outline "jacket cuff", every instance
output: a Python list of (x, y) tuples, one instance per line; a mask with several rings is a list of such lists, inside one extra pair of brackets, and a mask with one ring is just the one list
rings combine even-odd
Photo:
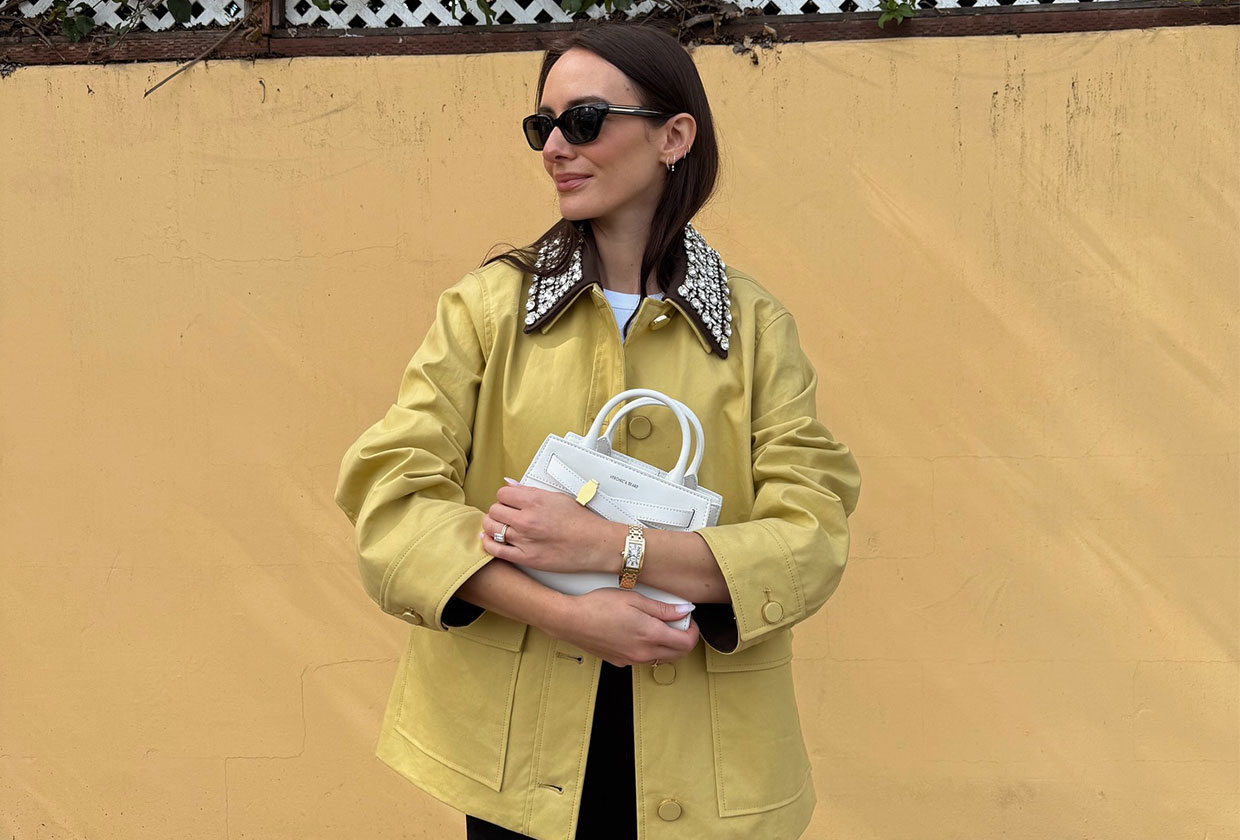
[(764, 640), (773, 632), (793, 624), (807, 617), (805, 600), (792, 552), (780, 534), (762, 519), (751, 522), (709, 527), (698, 531), (712, 551), (725, 579), (731, 598), (731, 605), (699, 605), (694, 614), (704, 642), (720, 653), (735, 653)]
[[(410, 624), (440, 631), (471, 623), (483, 614), (482, 609), (456, 598), (455, 594), (462, 584), (492, 559), (482, 550), (478, 534), (481, 526), (482, 512), (470, 509), (462, 514), (442, 522), (414, 540), (386, 570), (381, 582), (377, 600), (384, 611)], [(437, 557), (424, 557), (424, 552), (431, 550), (443, 551), (445, 545), (476, 546), (474, 551), (449, 552)], [(454, 563), (451, 555), (458, 557)]]

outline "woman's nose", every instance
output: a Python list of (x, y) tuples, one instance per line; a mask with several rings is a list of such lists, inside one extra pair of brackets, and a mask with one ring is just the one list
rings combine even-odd
[(572, 147), (564, 138), (561, 129), (556, 125), (553, 129), (544, 145), (542, 152), (544, 159), (551, 160), (570, 156)]

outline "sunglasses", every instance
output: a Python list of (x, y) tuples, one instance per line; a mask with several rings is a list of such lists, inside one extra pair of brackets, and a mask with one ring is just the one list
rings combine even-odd
[(673, 115), (649, 109), (637, 107), (613, 105), (605, 103), (590, 103), (569, 108), (554, 118), (546, 114), (535, 114), (524, 118), (522, 125), (525, 138), (532, 149), (538, 151), (543, 149), (554, 129), (559, 127), (566, 142), (576, 145), (585, 144), (597, 139), (605, 117), (609, 114), (667, 118)]

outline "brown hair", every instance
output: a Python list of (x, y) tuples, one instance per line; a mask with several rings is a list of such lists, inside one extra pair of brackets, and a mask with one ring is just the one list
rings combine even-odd
[[(659, 288), (667, 293), (676, 253), (682, 248), (683, 228), (705, 203), (715, 188), (719, 165), (719, 155), (709, 103), (693, 60), (675, 38), (653, 27), (639, 24), (605, 23), (575, 31), (549, 48), (543, 59), (534, 106), (539, 104), (550, 69), (569, 49), (579, 48), (591, 52), (617, 68), (636, 86), (641, 106), (669, 114), (687, 113), (695, 119), (698, 131), (690, 154), (677, 163), (675, 172), (668, 175), (664, 192), (655, 210), (639, 276), (644, 279), (653, 272)], [(574, 251), (582, 243), (583, 229), (572, 221), (561, 219), (527, 248), (511, 250), (487, 261), (502, 260), (527, 273), (557, 274), (565, 270)], [(549, 264), (534, 266), (540, 248), (550, 244)]]

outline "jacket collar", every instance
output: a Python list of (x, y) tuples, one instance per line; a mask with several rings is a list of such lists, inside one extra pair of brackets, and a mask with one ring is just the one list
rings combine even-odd
[[(732, 317), (730, 294), (724, 261), (690, 224), (685, 226), (682, 247), (674, 252), (671, 283), (665, 298), (682, 312), (693, 326), (705, 349), (723, 358), (727, 358)], [(583, 229), (583, 242), (573, 254), (566, 269), (562, 273), (551, 275), (534, 273), (529, 289), (526, 305), (524, 333), (549, 330), (572, 302), (586, 289), (594, 285), (601, 285), (597, 251), (588, 224)], [(556, 242), (541, 246), (535, 266), (548, 265), (556, 254)]]

